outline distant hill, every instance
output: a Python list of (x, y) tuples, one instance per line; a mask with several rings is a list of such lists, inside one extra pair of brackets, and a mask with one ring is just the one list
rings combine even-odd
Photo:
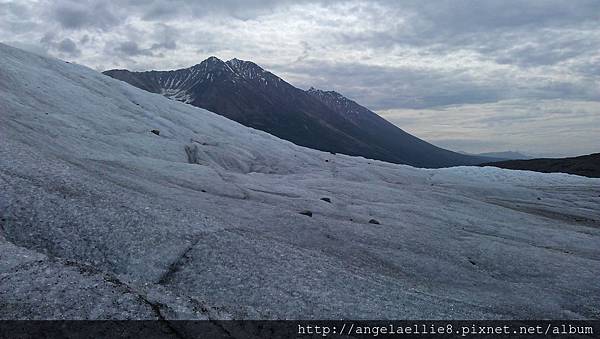
[(368, 109), (336, 92), (319, 90), (312, 88), (307, 91), (297, 88), (252, 62), (234, 59), (225, 62), (215, 57), (211, 57), (199, 64), (189, 68), (170, 71), (133, 72), (126, 70), (111, 70), (103, 73), (109, 76), (127, 82), (133, 86), (208, 110), (238, 122), (246, 126), (261, 130), (299, 145), (323, 151), (333, 152), (419, 167), (435, 168), (462, 165), (475, 165), (494, 160), (489, 158), (460, 154), (437, 147), (404, 131)]
[(589, 177), (600, 177), (600, 153), (595, 153), (595, 154), (566, 158), (546, 158), (523, 160), (515, 160), (485, 163), (480, 166), (491, 166), (508, 169), (521, 170), (527, 170), (546, 173), (556, 173), (556, 172), (572, 174)]
[(501, 159), (504, 160), (523, 160), (532, 159), (533, 157), (514, 151), (505, 151), (501, 152), (491, 152), (481, 153), (475, 154), (479, 156)]

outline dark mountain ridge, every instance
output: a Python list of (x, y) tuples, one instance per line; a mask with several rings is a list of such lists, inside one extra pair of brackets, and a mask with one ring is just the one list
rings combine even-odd
[(565, 173), (578, 175), (582, 176), (600, 178), (600, 153), (594, 153), (596, 154), (585, 155), (576, 157), (562, 158), (545, 158), (522, 160), (514, 160), (486, 163), (480, 166), (490, 166), (508, 169), (519, 170), (527, 170), (546, 173)]
[(305, 91), (295, 87), (252, 62), (235, 59), (225, 62), (215, 57), (211, 57), (198, 64), (189, 68), (170, 71), (131, 72), (127, 70), (108, 70), (105, 74), (145, 90), (212, 111), (249, 127), (259, 129), (302, 146), (324, 151), (334, 152), (420, 167), (443, 167), (461, 165), (474, 165), (489, 161), (488, 158), (464, 155), (437, 147), (407, 133), (366, 108), (336, 92), (311, 89)]

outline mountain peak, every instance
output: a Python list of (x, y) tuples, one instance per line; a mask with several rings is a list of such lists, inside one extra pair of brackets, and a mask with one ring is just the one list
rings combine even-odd
[(333, 90), (324, 90), (318, 89), (312, 86), (305, 92), (308, 92), (309, 94), (324, 95), (333, 96), (343, 98), (347, 100), (349, 100), (341, 94), (340, 93)]
[(328, 99), (344, 102), (352, 102), (352, 101), (341, 94), (335, 91), (331, 90), (327, 91), (328, 90), (322, 90), (311, 86), (306, 92), (310, 95), (317, 97), (321, 99), (330, 98)]
[(477, 164), (483, 162), (480, 158), (463, 155), (438, 148), (403, 131), (368, 109), (334, 91), (325, 91), (312, 87), (306, 91), (297, 88), (253, 62), (234, 58), (224, 62), (214, 56), (191, 68), (160, 72), (123, 74), (116, 72), (108, 73), (133, 85), (165, 96), (169, 98), (205, 108), (248, 126), (262, 130), (302, 146), (392, 162), (428, 167), (438, 167), (454, 165)]
[(215, 56), (211, 56), (209, 57), (204, 61), (211, 62), (220, 62), (222, 63), (223, 61), (217, 57)]
[(263, 85), (261, 86), (267, 86), (272, 85), (277, 87), (282, 80), (278, 77), (255, 63), (251, 61), (247, 61), (234, 58), (226, 62), (226, 63), (236, 74), (246, 80), (253, 81), (257, 81)]
[(218, 68), (223, 68), (225, 64), (222, 60), (217, 57), (213, 56), (211, 56), (206, 59), (202, 61), (202, 62), (191, 67), (188, 69), (201, 69), (206, 70)]
[(229, 60), (228, 59), (227, 63), (232, 64), (237, 64), (235, 65), (239, 64), (248, 63), (249, 61), (244, 60), (236, 58), (233, 58)]
[(242, 60), (240, 59), (234, 58), (232, 59), (231, 59), (226, 62), (230, 67), (238, 72), (243, 73), (248, 72), (246, 71), (251, 70), (256, 73), (256, 72), (260, 72), (262, 73), (266, 72), (264, 69), (255, 63), (251, 61)]

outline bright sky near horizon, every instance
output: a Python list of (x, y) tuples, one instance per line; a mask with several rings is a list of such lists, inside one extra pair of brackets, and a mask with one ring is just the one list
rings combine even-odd
[(0, 1), (0, 42), (77, 62), (99, 70), (124, 68), (135, 70), (186, 68), (214, 55), (223, 59), (238, 58), (253, 61), (301, 88), (315, 87), (326, 90), (335, 90), (373, 110), (405, 130), (442, 147), (471, 153), (514, 150), (535, 156), (564, 156), (600, 152), (600, 1), (585, 0), (431, 1), (290, 1), (224, 0), (220, 1), (164, 0), (143, 1), (139, 0), (106, 1), (34, 0)]

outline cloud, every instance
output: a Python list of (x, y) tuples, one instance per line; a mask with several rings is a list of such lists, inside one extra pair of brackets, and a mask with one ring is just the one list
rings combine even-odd
[(177, 48), (177, 44), (176, 40), (179, 39), (182, 34), (180, 31), (171, 26), (164, 24), (160, 23), (153, 26), (151, 37), (152, 40), (157, 41), (151, 44), (150, 49), (154, 50), (158, 50), (162, 49), (167, 50), (174, 50)]
[(59, 23), (63, 28), (77, 30), (84, 28), (95, 28), (106, 31), (120, 24), (122, 19), (114, 13), (118, 12), (110, 6), (110, 2), (102, 1), (87, 1), (57, 1), (49, 10), (49, 18)]
[[(264, 14), (269, 13), (289, 4), (294, 3), (292, 0), (223, 0), (219, 1), (207, 0), (182, 0), (160, 1), (140, 1), (134, 0), (128, 2), (131, 10), (139, 11), (141, 18), (148, 21), (158, 21), (167, 20), (175, 18), (203, 18), (213, 16), (217, 16), (232, 17), (236, 19), (248, 20)], [(296, 3), (308, 2), (310, 1), (296, 1)]]
[(41, 45), (42, 45), (45, 52), (49, 53), (53, 52), (60, 57), (75, 58), (79, 57), (81, 55), (81, 51), (73, 40), (69, 38), (65, 38), (59, 39), (56, 33), (52, 32), (47, 32), (40, 40)]
[(67, 38), (65, 39), (64, 39), (58, 43), (57, 48), (59, 51), (74, 57), (81, 55), (81, 51), (79, 50), (77, 46), (71, 39)]
[(90, 40), (89, 34), (88, 36), (87, 34), (85, 35), (84, 36), (80, 38), (80, 44), (84, 44), (83, 45), (87, 44)]
[[(114, 1), (86, 0), (19, 0), (0, 3), (0, 34), (5, 42), (76, 61), (97, 69), (128, 68), (133, 70), (172, 69), (191, 66), (212, 55), (227, 59), (235, 57), (254, 61), (303, 89), (311, 86), (335, 90), (374, 110), (385, 112), (429, 112), (422, 115), (408, 114), (414, 121), (415, 131), (425, 131), (423, 136), (443, 140), (457, 140), (451, 129), (463, 132), (460, 119), (452, 119), (453, 115), (469, 120), (462, 110), (485, 110), (494, 122), (474, 124), (480, 137), (513, 127), (510, 122), (528, 118), (540, 103), (587, 102), (589, 107), (600, 100), (600, 58), (597, 47), (600, 43), (600, 2), (593, 0), (506, 0), (502, 1), (456, 0), (422, 1), (414, 0), (329, 0), (280, 1), (270, 0), (118, 0)], [(553, 117), (551, 110), (545, 110), (529, 127), (552, 129), (542, 118)], [(446, 136), (429, 134), (426, 127), (436, 125), (437, 120), (447, 121), (449, 128), (442, 128)], [(582, 124), (576, 127), (587, 134), (594, 126)], [(579, 114), (587, 120), (587, 109), (571, 116), (576, 120)], [(408, 120), (394, 116), (399, 125)], [(571, 143), (573, 151), (584, 148)], [(482, 151), (492, 150), (481, 142)], [(509, 108), (514, 108), (518, 114), (512, 114)], [(518, 107), (506, 103), (519, 102)]]
[(114, 50), (117, 53), (128, 57), (144, 55), (149, 56), (153, 55), (151, 49), (141, 49), (135, 41), (126, 41), (124, 42), (118, 43)]
[(175, 41), (173, 40), (170, 40), (159, 43), (155, 43), (149, 48), (152, 49), (164, 49), (173, 50), (177, 48), (177, 45)]
[[(433, 70), (413, 68), (404, 66), (397, 67), (364, 65), (357, 63), (326, 63), (314, 61), (295, 66), (284, 67), (290, 79), (300, 78), (294, 83), (302, 87), (308, 87), (312, 85), (320, 88), (337, 90), (354, 99), (373, 110), (382, 110), (401, 107), (406, 108), (423, 108), (450, 105), (459, 101), (463, 103), (473, 103), (494, 102), (506, 96), (506, 91), (496, 85), (508, 79), (502, 78), (496, 78), (484, 81), (472, 74), (458, 73), (442, 70)], [(491, 75), (483, 74), (478, 76), (486, 77)]]
[(437, 109), (396, 109), (379, 112), (387, 119), (401, 126), (407, 131), (421, 136), (437, 145), (451, 149), (474, 153), (502, 150), (517, 150), (533, 156), (565, 156), (598, 153), (597, 136), (600, 132), (600, 102), (565, 100), (553, 100), (537, 100), (533, 102), (526, 100), (505, 100), (494, 103), (462, 105)]

